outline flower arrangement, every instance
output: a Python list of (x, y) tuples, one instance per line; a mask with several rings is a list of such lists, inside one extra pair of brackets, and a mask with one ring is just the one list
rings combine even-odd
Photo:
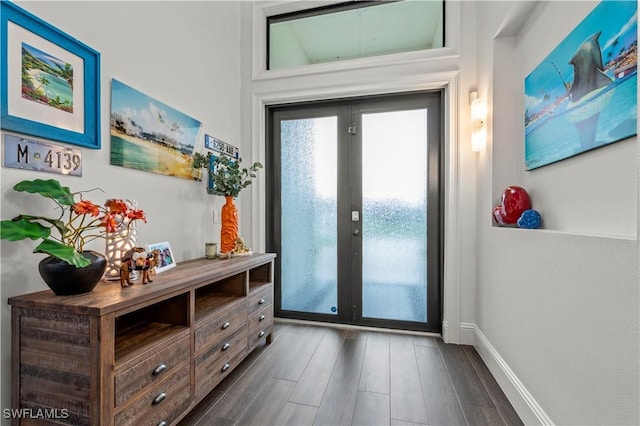
[(259, 162), (255, 162), (248, 168), (240, 168), (240, 164), (241, 160), (236, 160), (222, 154), (213, 161), (213, 170), (210, 170), (210, 178), (211, 183), (209, 192), (216, 195), (237, 197), (241, 191), (252, 183), (252, 179), (257, 176), (255, 172), (264, 166)]
[[(35, 193), (52, 200), (62, 210), (58, 218), (22, 214), (10, 220), (0, 221), (0, 239), (15, 241), (26, 239), (42, 239), (41, 243), (34, 249), (33, 253), (45, 253), (80, 268), (89, 265), (90, 260), (82, 254), (85, 244), (99, 238), (105, 238), (110, 234), (120, 230), (120, 226), (127, 218), (127, 233), (134, 220), (147, 221), (143, 210), (130, 209), (125, 201), (118, 199), (109, 199), (103, 207), (83, 198), (83, 193), (90, 191), (71, 192), (68, 187), (62, 187), (57, 180), (44, 180), (37, 179), (21, 181), (12, 188), (19, 192)], [(59, 236), (51, 234), (55, 230)]]

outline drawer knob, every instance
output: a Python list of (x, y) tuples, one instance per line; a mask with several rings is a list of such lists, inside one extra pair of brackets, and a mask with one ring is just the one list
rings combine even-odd
[(167, 368), (166, 364), (162, 363), (161, 363), (153, 370), (152, 375), (155, 376), (159, 375), (164, 372)]
[(157, 426), (167, 426), (167, 422), (166, 421), (162, 421), (158, 423)]
[(258, 303), (260, 305), (264, 304), (266, 302), (264, 298), (261, 298)]
[(221, 351), (225, 351), (229, 349), (231, 345), (228, 343), (226, 343), (222, 346)]
[(160, 403), (164, 400), (165, 400), (167, 396), (165, 392), (161, 392), (161, 393), (157, 395), (154, 399), (152, 403), (154, 405), (156, 405)]
[(264, 320), (265, 320), (265, 316), (263, 315), (262, 314), (259, 318), (259, 320), (260, 322)]
[(226, 322), (222, 325), (221, 329), (222, 327), (223, 330), (228, 328), (230, 327), (230, 323), (228, 322)]
[(228, 370), (230, 368), (230, 364), (226, 363), (222, 368), (221, 371), (224, 372)]
[(260, 338), (264, 336), (265, 334), (264, 330), (263, 332), (262, 330), (259, 334), (259, 336)]

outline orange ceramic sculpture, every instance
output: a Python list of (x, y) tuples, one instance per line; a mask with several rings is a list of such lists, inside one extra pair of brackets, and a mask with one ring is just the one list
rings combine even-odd
[(238, 218), (237, 209), (233, 201), (233, 196), (225, 196), (226, 202), (223, 206), (221, 212), (221, 247), (220, 249), (221, 253), (227, 253), (234, 249), (238, 235)]

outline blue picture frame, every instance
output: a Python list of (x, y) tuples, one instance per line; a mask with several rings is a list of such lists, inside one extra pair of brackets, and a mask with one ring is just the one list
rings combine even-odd
[[(30, 13), (10, 2), (2, 0), (0, 18), (0, 128), (4, 130), (94, 149), (101, 149), (100, 126), (100, 56), (98, 52)], [(23, 65), (25, 54), (25, 47), (33, 47), (34, 51), (44, 56), (49, 54), (57, 61), (66, 65), (73, 65), (69, 84), (66, 88), (73, 101), (65, 100), (67, 109), (61, 107), (59, 95), (54, 100), (50, 95), (43, 100), (25, 97)], [(60, 124), (59, 115), (71, 124)], [(43, 77), (37, 78), (44, 86)]]

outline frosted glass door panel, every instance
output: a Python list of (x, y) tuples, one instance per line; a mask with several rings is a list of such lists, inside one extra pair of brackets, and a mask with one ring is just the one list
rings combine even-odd
[(283, 310), (330, 314), (337, 314), (337, 117), (316, 118), (281, 121), (281, 304)]
[(427, 318), (427, 147), (427, 109), (415, 110), (367, 114), (362, 115), (362, 255), (363, 317), (370, 318), (425, 322)]

